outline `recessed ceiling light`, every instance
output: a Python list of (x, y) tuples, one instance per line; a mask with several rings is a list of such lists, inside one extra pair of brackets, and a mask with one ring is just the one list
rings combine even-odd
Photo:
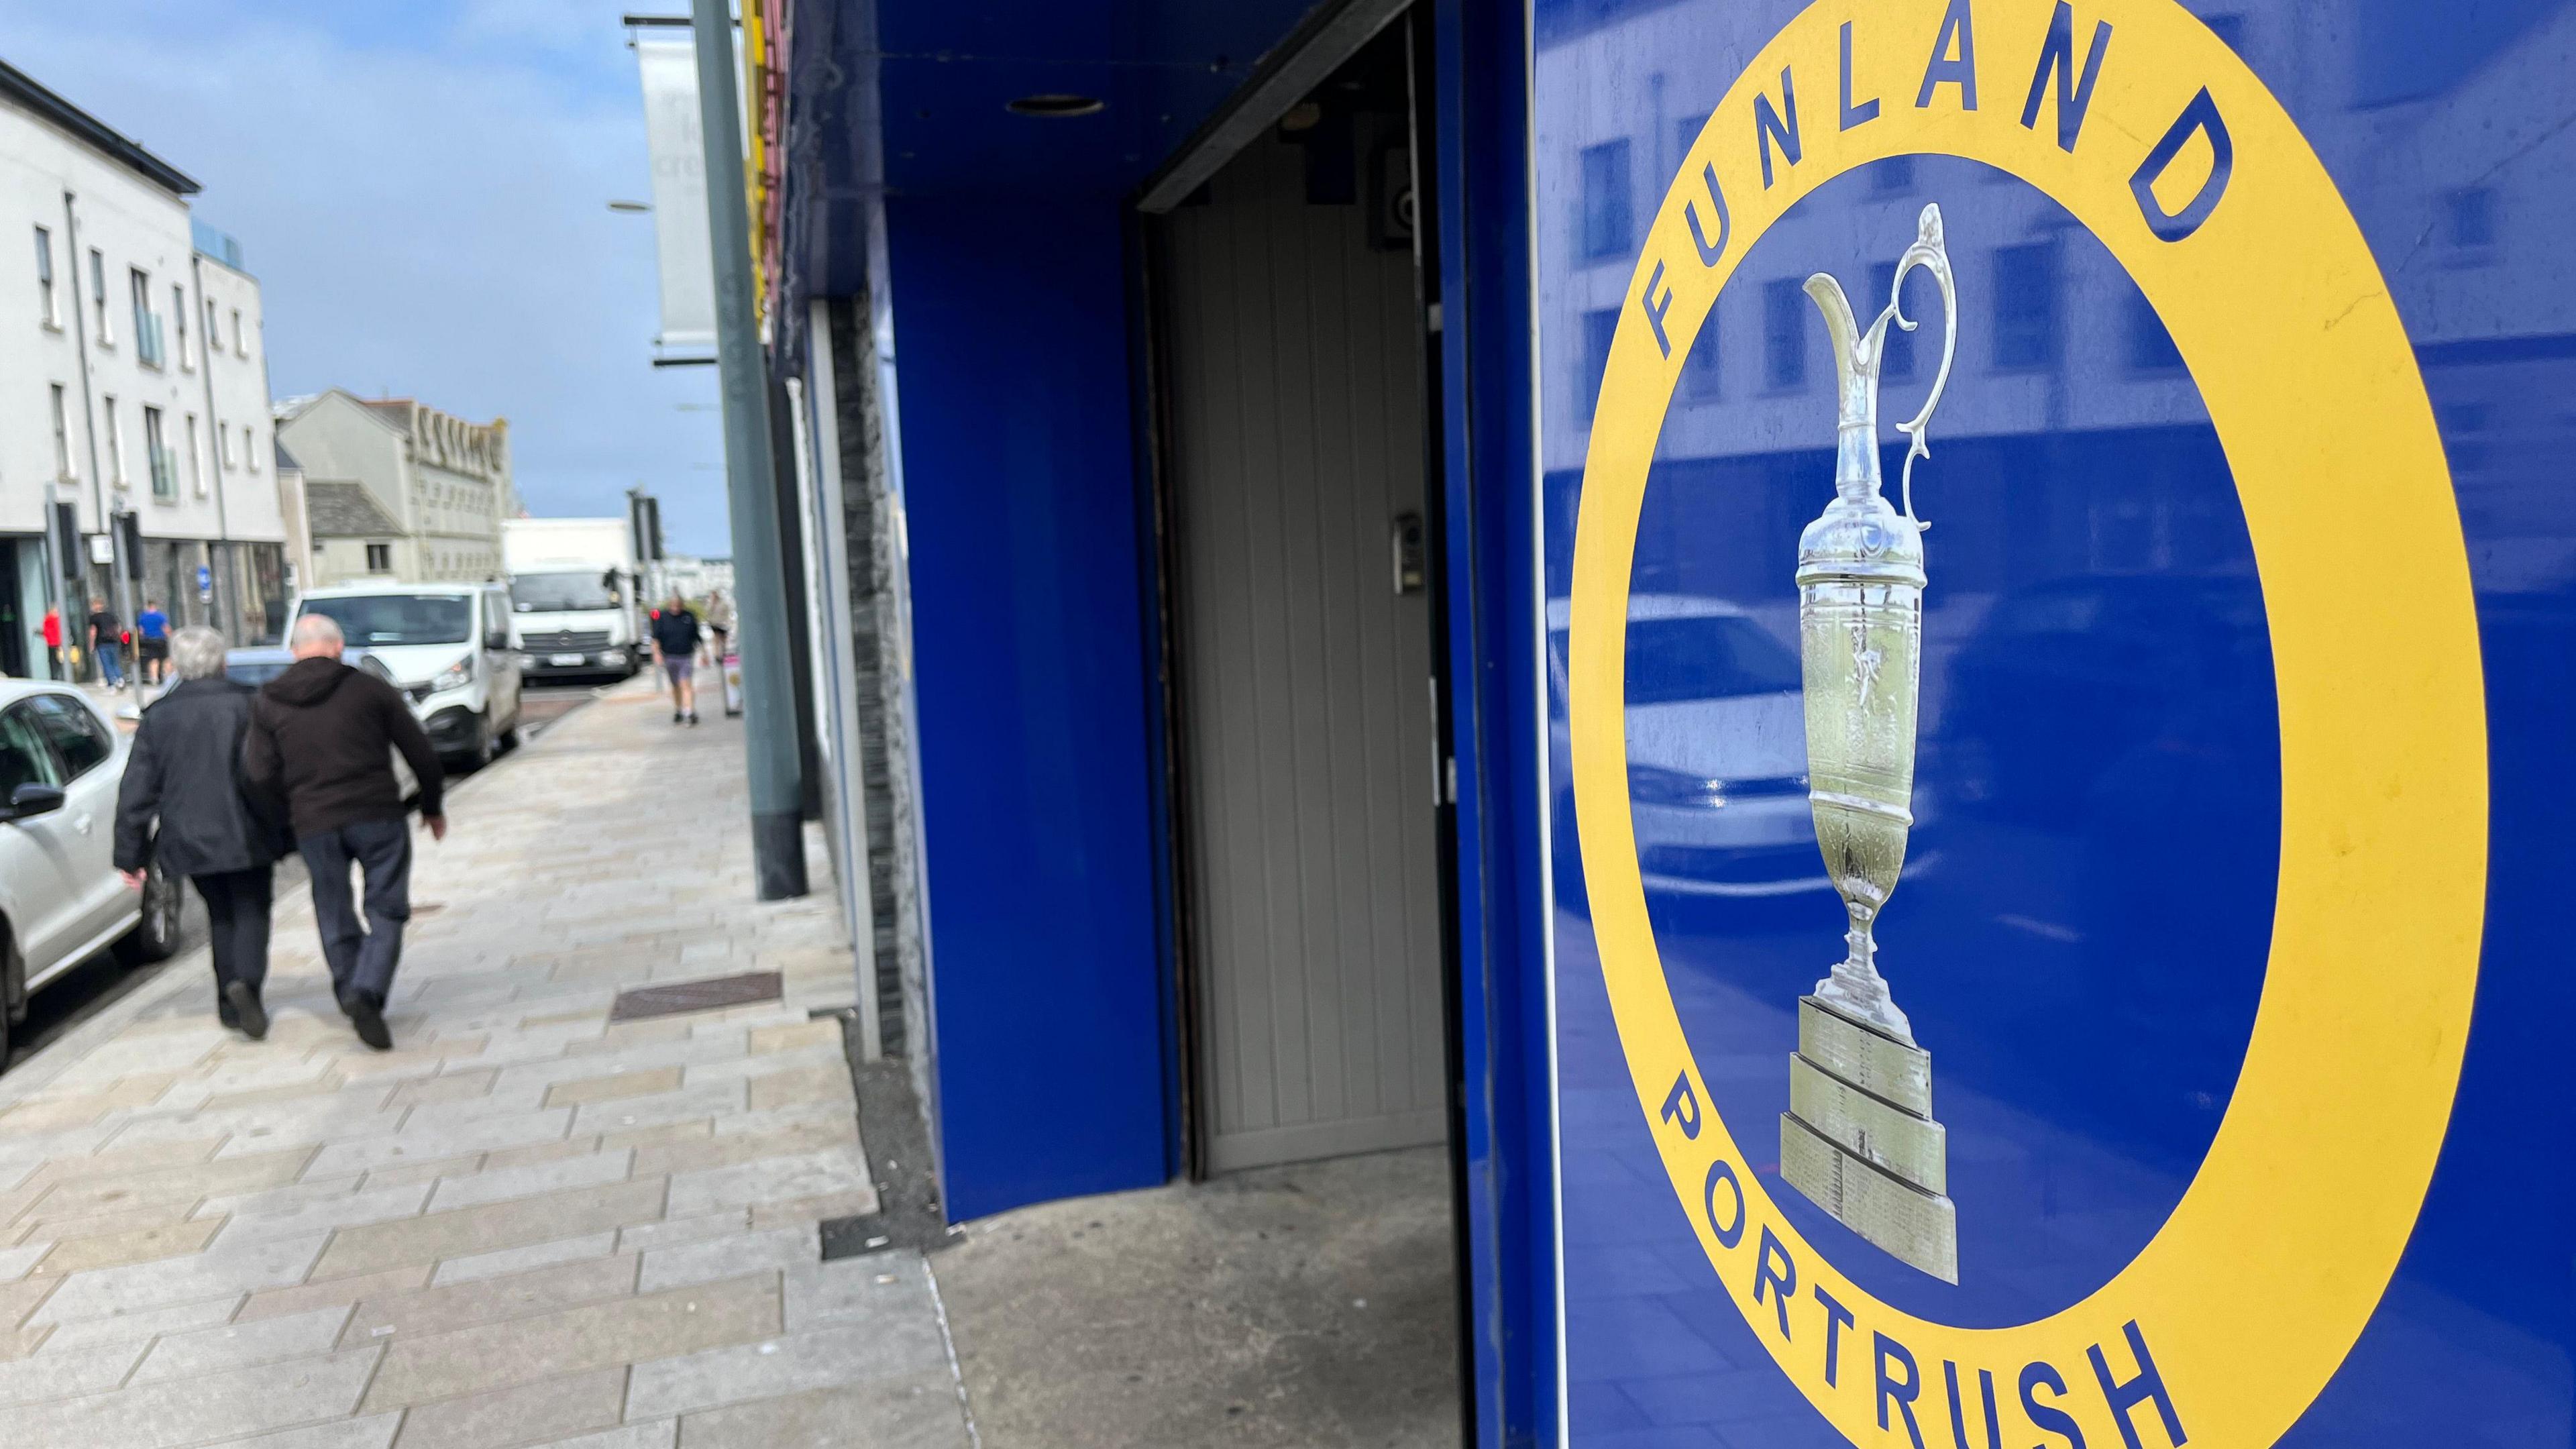
[(1100, 98), (1066, 93), (1047, 93), (1023, 97), (1007, 103), (1006, 108), (1016, 114), (1047, 118), (1067, 118), (1095, 114), (1104, 109), (1105, 103)]

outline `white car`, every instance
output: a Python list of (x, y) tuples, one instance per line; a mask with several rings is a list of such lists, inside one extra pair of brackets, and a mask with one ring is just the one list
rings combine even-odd
[(176, 948), (180, 929), (181, 885), (153, 868), (141, 893), (126, 887), (112, 864), (116, 803), (130, 743), (87, 697), (72, 686), (0, 679), (0, 1068), (9, 1060), (11, 1035), (33, 990), (107, 948), (131, 965), (165, 958)]
[(506, 590), (498, 583), (387, 584), (343, 584), (313, 591), (297, 599), (295, 618), (311, 612), (328, 615), (340, 625), (350, 655), (366, 653), (396, 682), (442, 756), (479, 765), (516, 743), (520, 721), (522, 668), (510, 638), (511, 608)]
[[(1692, 595), (1641, 593), (1631, 597), (1626, 629), (1625, 712), (1630, 810), (1645, 890), (1653, 896), (1729, 899), (1792, 897), (1832, 891), (1814, 836), (1808, 792), (1799, 654), (1734, 602)], [(1559, 699), (1566, 689), (1568, 603), (1558, 598), (1548, 604), (1548, 667)], [(1555, 803), (1556, 851), (1565, 858), (1575, 853), (1571, 794), (1561, 789)], [(1561, 715), (1550, 722), (1554, 779), (1570, 782), (1570, 744)], [(1574, 880), (1560, 873), (1560, 896), (1573, 892)]]

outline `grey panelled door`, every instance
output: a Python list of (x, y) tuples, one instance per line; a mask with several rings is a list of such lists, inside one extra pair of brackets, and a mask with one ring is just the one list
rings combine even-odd
[(1215, 178), (1210, 204), (1181, 207), (1167, 218), (1160, 278), (1171, 417), (1177, 603), (1198, 1011), (1200, 1126), (1212, 1171), (1440, 1141), (1445, 1111), (1427, 594), (1397, 594), (1390, 542), (1395, 520), (1424, 506), (1419, 350), (1410, 252), (1371, 248), (1362, 206), (1306, 204), (1299, 149), (1265, 138)]

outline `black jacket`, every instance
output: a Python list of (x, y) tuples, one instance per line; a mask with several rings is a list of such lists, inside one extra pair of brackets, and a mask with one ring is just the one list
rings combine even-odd
[(156, 856), (165, 872), (185, 876), (225, 873), (270, 864), (290, 849), (282, 800), (246, 785), (240, 763), (254, 690), (221, 678), (185, 680), (144, 710), (121, 782), (115, 830), (114, 863), (121, 870), (140, 870)]
[(245, 771), (254, 789), (282, 789), (299, 840), (353, 823), (401, 819), (406, 813), (389, 751), (400, 749), (419, 781), (419, 809), (426, 817), (442, 814), (443, 770), (432, 744), (398, 689), (366, 672), (320, 656), (301, 659), (258, 691), (244, 745)]
[(674, 609), (666, 604), (652, 621), (651, 635), (666, 659), (686, 660), (693, 655), (701, 639), (700, 622), (695, 613), (685, 608)]

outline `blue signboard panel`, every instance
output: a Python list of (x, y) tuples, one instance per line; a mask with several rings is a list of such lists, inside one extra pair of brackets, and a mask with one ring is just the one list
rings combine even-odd
[(2576, 292), (2552, 245), (2576, 214), (2576, 135), (2562, 124), (2576, 5), (2133, 0), (1538, 1), (1533, 8), (1534, 211), (1565, 1416), (1568, 1443), (1595, 1446), (2553, 1445), (2571, 1439), (2568, 1112), (2550, 1041), (2572, 1006), (2547, 907), (2569, 867), (2570, 774), (2557, 764), (2576, 697), (2576, 498), (2559, 477), (2576, 434)]

